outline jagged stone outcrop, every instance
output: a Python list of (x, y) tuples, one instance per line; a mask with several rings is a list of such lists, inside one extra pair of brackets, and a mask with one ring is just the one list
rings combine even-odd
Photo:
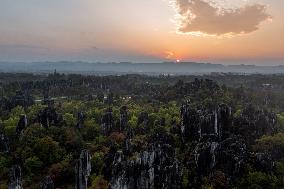
[(87, 189), (88, 183), (88, 177), (90, 176), (91, 170), (91, 165), (90, 158), (91, 160), (90, 154), (88, 150), (83, 150), (80, 155), (80, 157), (78, 161), (76, 162), (75, 171), (75, 180), (76, 184), (75, 185), (75, 189)]
[(122, 106), (120, 109), (120, 124), (119, 124), (120, 126), (119, 131), (122, 132), (126, 130), (128, 122), (128, 115), (127, 108), (126, 106)]
[(206, 175), (210, 173), (215, 167), (217, 162), (217, 157), (218, 153), (219, 143), (215, 142), (209, 142), (205, 143), (199, 143), (196, 147), (194, 151), (194, 158), (197, 169), (198, 174), (201, 175)]
[(176, 189), (182, 188), (182, 182), (183, 168), (181, 164), (177, 158), (176, 159), (175, 150), (173, 146), (169, 144), (157, 144), (154, 148), (155, 154), (154, 173), (155, 177), (154, 184), (155, 188)]
[(110, 188), (113, 189), (124, 189), (139, 188), (143, 189), (154, 188), (154, 153), (152, 150), (151, 152), (145, 151), (140, 154), (137, 155), (137, 157), (133, 157), (133, 160), (128, 160), (126, 156), (125, 157), (122, 151), (117, 151), (117, 152), (114, 157), (111, 167), (111, 171)]
[(47, 176), (41, 181), (40, 185), (40, 189), (54, 189), (54, 183), (51, 177), (49, 176)]
[(61, 126), (65, 124), (62, 115), (57, 113), (55, 109), (56, 108), (48, 107), (39, 112), (37, 117), (37, 121), (45, 128), (49, 128), (51, 126)]
[(264, 171), (265, 172), (272, 172), (273, 169), (275, 165), (275, 163), (272, 158), (271, 155), (272, 154), (264, 153), (257, 153), (255, 154), (256, 160), (256, 167), (260, 170)]
[(29, 94), (28, 90), (25, 90), (24, 93), (21, 89), (21, 91), (16, 91), (16, 95), (11, 98), (10, 100), (11, 104), (11, 108), (13, 108), (17, 106), (27, 107), (33, 105), (34, 103), (34, 98)]
[(231, 107), (225, 104), (220, 104), (222, 105), (219, 105), (217, 110), (218, 120), (218, 130), (220, 139), (225, 139), (230, 136), (233, 130), (232, 127), (233, 120), (232, 109)]
[(133, 138), (134, 134), (134, 132), (133, 128), (129, 127), (128, 126), (126, 133), (127, 138), (129, 139)]
[[(197, 175), (191, 175), (191, 185), (188, 187), (200, 187), (201, 179), (204, 176), (210, 179), (215, 172), (221, 172), (226, 178), (228, 183), (234, 182), (237, 177), (242, 174), (242, 169), (244, 164), (251, 160), (247, 146), (252, 144), (258, 138), (266, 134), (271, 134), (275, 132), (276, 128), (276, 115), (273, 113), (257, 109), (250, 105), (244, 109), (244, 110), (237, 118), (233, 118), (232, 111), (230, 107), (225, 104), (222, 104), (214, 107), (201, 108), (197, 110), (191, 107), (188, 101), (181, 106), (181, 118), (180, 133), (182, 138), (185, 142), (190, 141), (195, 148), (188, 161), (188, 169), (195, 168)], [(259, 170), (267, 172), (271, 172), (274, 165), (272, 158), (269, 154), (262, 154), (260, 153), (255, 155), (255, 167)], [(174, 127), (173, 131), (177, 129)], [(191, 163), (193, 160), (194, 164)]]
[(30, 94), (29, 90), (23, 87), (22, 87), (23, 89), (15, 92), (17, 93), (15, 95), (10, 98), (5, 97), (1, 96), (0, 99), (0, 110), (5, 111), (9, 111), (18, 106), (21, 106), (25, 108), (34, 104), (34, 97), (30, 95)]
[(48, 106), (52, 105), (52, 101), (49, 95), (49, 87), (47, 83), (44, 83), (43, 96), (43, 104), (48, 105)]
[(202, 117), (200, 117), (202, 112), (200, 111), (196, 111), (193, 109), (191, 109), (189, 102), (185, 102), (187, 103), (183, 104), (180, 111), (181, 115), (181, 119), (180, 130), (181, 136), (183, 140), (200, 140), (201, 138), (201, 128), (202, 124), (201, 121), (205, 119)]
[(230, 130), (232, 125), (232, 117), (231, 108), (224, 104), (218, 106), (213, 108), (207, 108), (196, 110), (191, 108), (189, 102), (182, 105), (180, 113), (181, 115), (181, 121), (180, 132), (184, 140), (193, 140), (197, 141), (206, 140), (209, 138), (219, 140), (230, 134)]
[(149, 124), (149, 114), (146, 112), (141, 112), (138, 116), (137, 124), (138, 128), (137, 126), (136, 131), (138, 133), (143, 134), (147, 133), (149, 130), (150, 125)]
[(188, 187), (200, 187), (201, 179), (203, 177), (211, 178), (217, 170), (223, 174), (224, 174), (228, 182), (230, 182), (239, 175), (245, 162), (248, 160), (248, 150), (243, 136), (239, 135), (234, 135), (233, 117), (231, 108), (225, 104), (205, 108), (195, 109), (191, 108), (189, 102), (187, 102), (181, 106), (181, 120), (180, 133), (184, 141), (191, 141), (194, 148), (194, 150), (188, 161), (188, 169), (196, 168), (196, 175), (191, 175), (191, 185)]
[(83, 112), (79, 112), (77, 116), (77, 121), (76, 128), (80, 129), (84, 127), (84, 123), (86, 118), (85, 114)]
[(163, 127), (166, 126), (166, 119), (164, 117), (159, 120), (159, 125)]
[(19, 135), (21, 134), (23, 130), (27, 127), (28, 123), (27, 116), (25, 115), (21, 115), (18, 123), (16, 129), (16, 134)]
[(143, 112), (139, 114), (138, 119), (137, 125), (138, 123), (138, 125), (143, 124), (148, 125), (149, 120), (149, 116), (147, 112)]
[(11, 103), (9, 99), (5, 97), (1, 96), (0, 99), (0, 109), (2, 112), (6, 112), (7, 114), (7, 111), (11, 110), (13, 108)]
[(16, 165), (12, 167), (10, 171), (10, 175), (8, 189), (23, 189), (22, 184), (22, 176), (21, 167), (17, 165)]
[[(153, 141), (157, 141), (154, 143), (150, 143), (147, 148), (139, 152), (130, 153), (131, 151), (126, 154), (125, 151), (119, 150), (113, 153), (108, 156), (107, 162), (111, 162), (111, 165), (109, 169), (109, 173), (106, 173), (109, 177), (111, 189), (152, 189), (154, 188), (177, 189), (182, 187), (182, 167), (179, 161), (175, 157), (175, 150), (171, 145), (167, 143), (168, 141), (167, 137), (157, 139), (154, 136)], [(130, 146), (128, 141), (128, 146)]]
[(189, 163), (188, 169), (195, 169), (197, 174), (195, 175), (191, 175), (191, 179), (190, 188), (200, 188), (201, 178), (205, 176), (206, 177), (211, 178), (216, 172), (221, 172), (226, 178), (228, 183), (234, 182), (235, 178), (240, 175), (243, 167), (248, 160), (249, 156), (248, 150), (244, 141), (241, 136), (236, 136), (232, 135), (224, 140), (218, 142), (209, 140), (205, 142), (199, 142), (196, 146), (194, 152), (191, 157), (191, 161), (193, 160), (194, 164)]
[(241, 136), (233, 135), (221, 142), (220, 143), (220, 150), (218, 160), (218, 164), (223, 167), (223, 171), (228, 175), (234, 176), (239, 174), (241, 170), (242, 165), (247, 161), (248, 157), (248, 151), (247, 146), (244, 139)]
[(103, 116), (101, 121), (101, 125), (102, 133), (106, 135), (110, 134), (113, 130), (113, 120), (112, 109), (110, 108), (108, 108), (106, 112)]
[(6, 153), (10, 152), (10, 146), (8, 140), (8, 139), (5, 135), (5, 134), (0, 131), (0, 152), (2, 152)]
[(234, 120), (235, 132), (240, 135), (244, 136), (247, 143), (250, 144), (254, 143), (255, 139), (257, 139), (264, 135), (269, 135), (275, 133), (277, 130), (277, 118), (275, 113), (266, 111), (267, 110), (258, 109), (251, 105), (248, 105), (243, 111), (240, 116), (239, 116)]
[(131, 139), (127, 138), (126, 138), (124, 142), (123, 149), (123, 153), (126, 155), (128, 155), (132, 153), (133, 149), (133, 147), (131, 143)]

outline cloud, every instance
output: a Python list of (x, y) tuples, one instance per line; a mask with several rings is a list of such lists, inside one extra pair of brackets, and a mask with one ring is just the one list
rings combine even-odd
[(218, 1), (194, 0), (175, 0), (174, 3), (177, 13), (177, 20), (178, 32), (186, 34), (205, 35), (211, 35), (215, 36), (226, 35), (230, 35), (243, 34), (250, 33), (259, 29), (260, 23), (271, 18), (271, 17), (267, 12), (266, 6), (259, 4), (251, 4), (253, 5), (246, 4), (240, 7), (236, 8), (230, 8), (226, 7), (221, 4), (218, 5)]

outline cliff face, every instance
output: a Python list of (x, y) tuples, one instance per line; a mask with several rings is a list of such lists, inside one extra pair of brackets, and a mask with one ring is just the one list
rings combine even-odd
[(138, 154), (130, 159), (125, 156), (122, 151), (117, 151), (113, 156), (111, 167), (110, 178), (110, 188), (115, 189), (123, 189), (134, 188), (141, 189), (164, 188), (181, 188), (182, 176), (182, 167), (179, 162), (175, 157), (174, 148), (169, 144), (160, 144), (150, 144), (148, 148), (142, 152)]

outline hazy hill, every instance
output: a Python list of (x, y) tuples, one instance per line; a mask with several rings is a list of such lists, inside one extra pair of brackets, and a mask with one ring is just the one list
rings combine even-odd
[(222, 72), (226, 73), (230, 72), (237, 73), (244, 73), (248, 74), (253, 73), (261, 73), (265, 74), (278, 73), (284, 73), (284, 66), (267, 66), (245, 65), (233, 65), (227, 66), (220, 64), (200, 63), (192, 62), (172, 63), (174, 62), (154, 63), (127, 63), (129, 62), (121, 63), (98, 63), (76, 62), (36, 62), (30, 63), (16, 62), (0, 62), (0, 72), (7, 72), (48, 73), (53, 72), (55, 69), (59, 72), (72, 73), (95, 74), (111, 74), (115, 73), (119, 74), (130, 73), (158, 74), (200, 74), (216, 72)]

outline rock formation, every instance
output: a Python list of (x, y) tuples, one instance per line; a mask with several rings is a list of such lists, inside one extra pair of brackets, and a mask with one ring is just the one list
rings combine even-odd
[(20, 166), (16, 165), (12, 167), (10, 171), (10, 176), (8, 189), (23, 189), (22, 184), (22, 174)]
[(41, 181), (40, 185), (40, 189), (54, 189), (54, 183), (51, 177), (49, 176), (47, 176)]
[(110, 108), (108, 108), (106, 112), (103, 116), (101, 122), (101, 126), (103, 134), (107, 135), (111, 133), (113, 130), (113, 122), (112, 109)]
[(257, 153), (255, 154), (256, 160), (256, 166), (262, 170), (262, 171), (267, 172), (271, 172), (273, 169), (275, 165), (274, 161), (272, 159), (271, 155), (267, 153)]
[(23, 130), (27, 127), (28, 123), (27, 116), (25, 115), (21, 115), (18, 123), (16, 129), (16, 134), (19, 135), (21, 134)]
[(8, 153), (10, 150), (10, 146), (7, 138), (4, 134), (4, 132), (3, 134), (0, 130), (0, 152)]
[(179, 161), (175, 157), (175, 151), (173, 147), (168, 143), (167, 137), (162, 137), (156, 136), (159, 138), (153, 138), (153, 144), (152, 142), (148, 144), (148, 147), (140, 152), (134, 152), (131, 150), (127, 151), (130, 153), (126, 154), (125, 155), (125, 151), (119, 150), (115, 152), (110, 152), (107, 161), (112, 163), (109, 169), (109, 173), (106, 173), (109, 177), (111, 189), (130, 189), (134, 188), (141, 189), (155, 189), (153, 188), (177, 189), (182, 187), (182, 167)]
[(248, 144), (252, 144), (255, 140), (255, 139), (259, 138), (264, 135), (269, 135), (275, 133), (277, 129), (276, 124), (277, 126), (276, 121), (277, 119), (275, 114), (274, 113), (263, 110), (256, 108), (251, 105), (248, 105), (243, 111), (240, 116), (236, 117), (234, 120), (235, 132), (245, 137), (245, 139)]
[(60, 126), (64, 125), (63, 115), (57, 113), (55, 109), (56, 108), (48, 107), (39, 112), (37, 117), (37, 121), (43, 126), (41, 127), (47, 128), (51, 126)]
[(120, 126), (119, 131), (122, 132), (127, 128), (128, 119), (128, 115), (127, 108), (126, 106), (122, 106), (120, 109)]
[(81, 153), (80, 157), (76, 164), (75, 169), (75, 179), (76, 183), (75, 188), (78, 189), (87, 189), (88, 181), (88, 177), (90, 176), (91, 170), (91, 164), (90, 160), (91, 158), (88, 150), (83, 150)]
[(205, 108), (197, 110), (190, 108), (189, 102), (186, 102), (181, 108), (181, 125), (180, 132), (183, 139), (187, 141), (192, 140), (198, 141), (205, 140), (209, 138), (214, 138), (219, 141), (224, 135), (228, 136), (230, 134), (229, 131), (232, 125), (232, 119), (231, 108), (224, 104), (222, 104), (216, 107), (210, 108)]
[(15, 96), (11, 98), (11, 108), (13, 108), (17, 106), (20, 106), (25, 107), (25, 108), (34, 104), (34, 98), (29, 94), (28, 90), (24, 90), (26, 91), (24, 93), (21, 89), (20, 91), (17, 91)]
[(79, 112), (77, 116), (77, 121), (76, 128), (80, 129), (84, 127), (84, 123), (86, 118), (85, 114), (83, 112)]

